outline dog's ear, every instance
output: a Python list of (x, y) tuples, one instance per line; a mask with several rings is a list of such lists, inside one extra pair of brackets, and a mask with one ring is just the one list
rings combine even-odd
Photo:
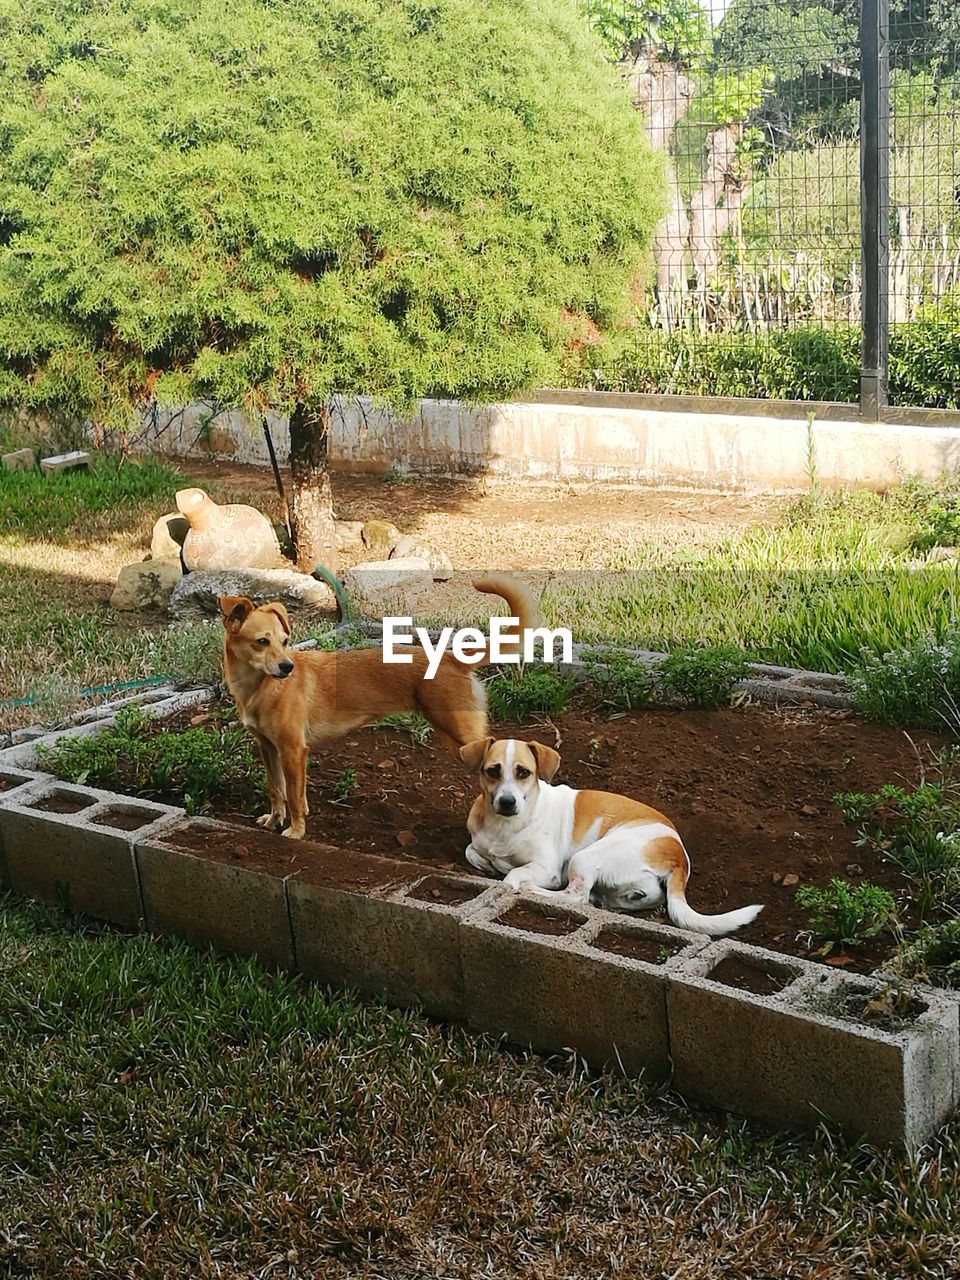
[(286, 635), (289, 636), (291, 632), (290, 624), (286, 608), (281, 602), (272, 602), (261, 606), (263, 611), (270, 612), (276, 615), (280, 621)]
[(255, 607), (253, 601), (246, 597), (232, 596), (227, 595), (219, 597), (218, 601), (224, 625), (227, 630), (233, 632), (238, 631)]
[(485, 755), (495, 740), (491, 735), (468, 743), (461, 747), (459, 752), (461, 760), (465, 763), (471, 773), (479, 772)]
[(531, 741), (527, 743), (536, 760), (538, 777), (546, 782), (550, 782), (556, 774), (561, 762), (561, 758), (557, 751), (536, 741)]

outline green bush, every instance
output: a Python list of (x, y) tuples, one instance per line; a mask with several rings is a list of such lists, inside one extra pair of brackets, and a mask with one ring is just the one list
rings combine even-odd
[(945, 922), (924, 927), (911, 939), (901, 947), (897, 957), (898, 965), (906, 976), (920, 979), (941, 987), (960, 988), (960, 918), (955, 917)]
[(522, 721), (532, 714), (559, 715), (566, 709), (575, 683), (573, 677), (561, 675), (550, 666), (512, 667), (497, 671), (487, 683), (488, 704), (491, 721), (498, 722), (511, 720)]
[(729, 703), (735, 683), (747, 674), (747, 665), (743, 653), (734, 646), (718, 645), (698, 648), (682, 646), (672, 650), (657, 669), (657, 679), (660, 686), (686, 704), (698, 707), (709, 707)]
[[(856, 403), (859, 397), (860, 333), (857, 326), (840, 321), (820, 325), (804, 324), (758, 333), (727, 331), (701, 333), (653, 330), (641, 322), (629, 336), (583, 348), (584, 365), (575, 381), (586, 388), (631, 392), (773, 399), (818, 400)], [(948, 299), (924, 309), (914, 320), (893, 326), (890, 333), (889, 390), (892, 403), (954, 409), (960, 407), (960, 303)]]
[(866, 651), (862, 653), (859, 665), (848, 673), (853, 695), (855, 709), (864, 716), (883, 723), (954, 729), (960, 728), (960, 632), (953, 629), (940, 640), (932, 634), (920, 636), (911, 647), (886, 653), (879, 657)]
[(229, 789), (245, 796), (248, 808), (260, 807), (266, 798), (262, 767), (254, 755), (251, 739), (242, 728), (215, 722), (212, 726), (156, 731), (138, 707), (122, 708), (113, 726), (94, 736), (63, 739), (51, 747), (37, 749), (44, 767), (61, 779), (183, 805), (189, 814), (203, 813), (220, 789)]
[(649, 666), (628, 654), (614, 650), (597, 649), (582, 652), (582, 657), (587, 666), (591, 686), (595, 692), (598, 706), (609, 714), (616, 715), (641, 709), (647, 705), (654, 693), (655, 679)]
[(913, 541), (913, 548), (919, 551), (927, 551), (935, 547), (960, 547), (960, 496), (956, 493), (945, 493), (932, 497), (922, 510), (920, 527)]
[(813, 930), (825, 942), (824, 955), (835, 946), (860, 946), (876, 935), (894, 919), (895, 903), (892, 895), (886, 890), (873, 884), (866, 883), (854, 886), (841, 879), (833, 878), (827, 888), (805, 886), (797, 891), (796, 901), (809, 913)]

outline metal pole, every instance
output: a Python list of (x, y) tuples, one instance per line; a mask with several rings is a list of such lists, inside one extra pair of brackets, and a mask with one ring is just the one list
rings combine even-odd
[(860, 391), (861, 419), (876, 422), (887, 403), (889, 274), (888, 263), (889, 209), (889, 0), (862, 0), (860, 40), (861, 56), (861, 118), (860, 141), (861, 183), (862, 347)]

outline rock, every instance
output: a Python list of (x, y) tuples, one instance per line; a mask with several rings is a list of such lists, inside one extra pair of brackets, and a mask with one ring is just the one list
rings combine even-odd
[(412, 557), (426, 560), (430, 567), (435, 581), (445, 581), (452, 577), (453, 573), (452, 563), (446, 553), (419, 543), (411, 534), (402, 537), (389, 554), (389, 560)]
[(364, 525), (362, 521), (350, 521), (336, 520), (335, 525), (336, 549), (342, 552), (358, 551), (364, 546), (363, 535)]
[(12, 471), (32, 471), (36, 465), (36, 454), (32, 448), (24, 448), (4, 454), (0, 458), (0, 464), (4, 469)]
[(781, 883), (785, 887), (790, 888), (798, 885), (800, 880), (799, 875), (792, 873), (783, 876)]
[(152, 560), (174, 559), (179, 563), (183, 543), (189, 528), (187, 520), (177, 512), (162, 515), (154, 524), (151, 537), (150, 552)]
[(366, 520), (362, 527), (362, 539), (365, 546), (372, 551), (386, 556), (400, 540), (402, 536), (396, 526), (387, 521), (376, 519)]
[(405, 616), (413, 612), (413, 600), (433, 585), (433, 577), (428, 561), (419, 557), (392, 560), (364, 562), (347, 571), (343, 578), (343, 584), (350, 604), (357, 612), (377, 616)]
[(933, 562), (952, 561), (957, 559), (960, 554), (960, 548), (945, 546), (935, 546), (928, 551), (927, 556), (928, 561)]
[(85, 451), (73, 451), (65, 454), (53, 456), (42, 459), (40, 464), (41, 470), (44, 474), (52, 474), (80, 470), (89, 470), (91, 455)]
[(805, 816), (812, 817), (819, 816), (820, 810), (815, 806), (808, 804), (804, 804), (801, 808), (801, 813)]
[(189, 488), (176, 492), (177, 508), (189, 524), (182, 551), (184, 565), (189, 572), (218, 570), (278, 567), (283, 563), (275, 530), (267, 517), (252, 507), (240, 504), (218, 505), (202, 489)]
[(109, 603), (113, 608), (124, 611), (165, 607), (182, 577), (182, 569), (179, 558), (175, 559), (158, 559), (126, 565), (121, 570)]
[(221, 571), (193, 572), (183, 577), (170, 598), (169, 611), (173, 617), (182, 618), (220, 616), (218, 600), (221, 595), (247, 596), (258, 604), (279, 601), (289, 608), (334, 609), (335, 599), (332, 591), (326, 584), (310, 576), (291, 569), (234, 569)]

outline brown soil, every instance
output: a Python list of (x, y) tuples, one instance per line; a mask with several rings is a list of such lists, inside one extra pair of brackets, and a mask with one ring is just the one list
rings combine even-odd
[(603, 929), (590, 945), (598, 950), (658, 965), (663, 964), (672, 955), (682, 949), (682, 944), (668, 944), (657, 938), (635, 931), (612, 926)]
[(28, 807), (37, 810), (65, 814), (77, 813), (91, 806), (93, 801), (86, 797), (77, 796), (70, 793), (58, 791), (40, 800), (32, 803)]
[[(677, 824), (693, 863), (688, 900), (700, 912), (717, 913), (758, 902), (766, 909), (736, 936), (743, 941), (811, 958), (806, 914), (795, 901), (796, 885), (782, 880), (797, 875), (800, 885), (828, 886), (831, 877), (883, 885), (897, 896), (904, 925), (916, 924), (901, 873), (853, 844), (855, 832), (845, 825), (833, 797), (839, 791), (874, 791), (888, 781), (916, 785), (919, 761), (910, 740), (901, 731), (857, 720), (848, 713), (794, 710), (786, 712), (747, 707), (704, 710), (650, 709), (610, 721), (593, 711), (573, 710), (550, 723), (499, 726), (500, 736), (536, 737), (561, 750), (560, 782), (632, 795), (660, 809)], [(328, 753), (311, 758), (307, 837), (346, 851), (378, 855), (376, 878), (396, 878), (401, 861), (415, 863), (421, 872), (474, 874), (463, 858), (466, 816), (476, 791), (475, 782), (432, 736), (420, 745), (405, 731), (371, 728), (354, 733)], [(269, 845), (279, 850), (278, 874), (286, 874), (308, 862), (301, 846), (256, 829), (245, 794), (222, 794), (212, 815), (242, 827), (225, 856), (240, 861)], [(891, 954), (892, 938), (883, 935), (850, 955), (830, 955), (830, 962), (866, 972)], [(346, 768), (354, 769), (358, 786), (344, 803), (333, 801), (335, 781)], [(924, 760), (945, 744), (936, 734), (913, 734), (913, 742)], [(352, 852), (332, 857), (341, 877), (356, 860)], [(185, 725), (196, 712), (191, 708), (179, 718)], [(182, 804), (182, 796), (151, 797)]]
[(710, 980), (727, 986), (761, 995), (772, 995), (782, 990), (792, 982), (797, 975), (795, 971), (773, 964), (755, 964), (734, 956), (728, 956), (716, 966), (706, 975)]
[(154, 810), (138, 810), (114, 809), (92, 818), (92, 825), (127, 831), (134, 831), (149, 824), (161, 816), (159, 812)]
[(499, 916), (497, 923), (527, 932), (545, 935), (562, 936), (575, 932), (586, 920), (584, 916), (522, 899), (518, 904)]
[(425, 880), (413, 891), (408, 896), (419, 901), (431, 902), (447, 905), (460, 905), (476, 898), (485, 889), (484, 885), (472, 886), (439, 877), (433, 876)]

